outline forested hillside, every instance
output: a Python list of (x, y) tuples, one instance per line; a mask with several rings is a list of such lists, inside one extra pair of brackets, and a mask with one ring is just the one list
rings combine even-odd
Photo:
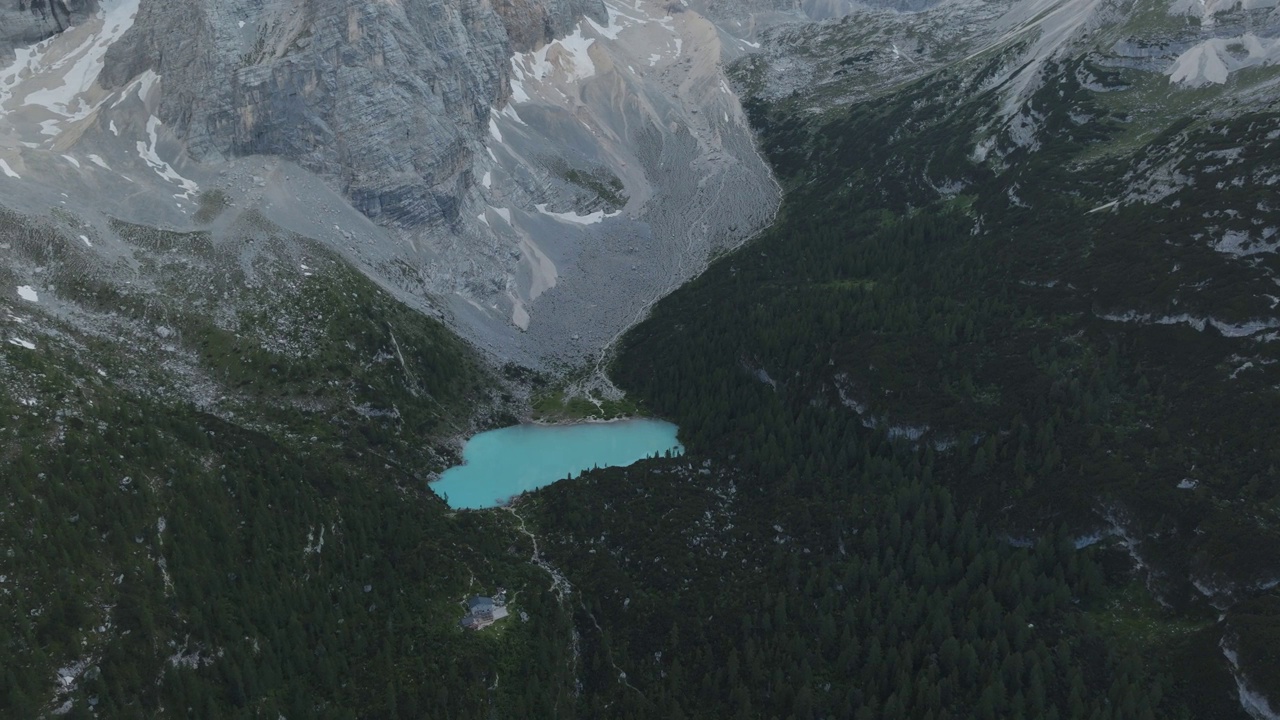
[[(967, 144), (996, 113), (997, 94), (982, 89), (982, 75), (942, 72), (880, 98), (814, 116), (799, 101), (749, 106), (789, 193), (777, 226), (662, 302), (626, 339), (613, 371), (621, 385), (680, 426), (690, 458), (558, 485), (538, 500), (540, 516), (570, 577), (596, 595), (601, 671), (594, 682), (621, 716), (764, 717), (1246, 717), (1242, 704), (1261, 693), (1280, 706), (1276, 584), (1280, 577), (1276, 334), (1274, 253), (1227, 253), (1207, 234), (1254, 233), (1277, 221), (1264, 182), (1280, 161), (1280, 115), (1266, 110), (1230, 119), (1187, 116), (1135, 148), (1122, 114), (1098, 100), (1096, 67), (1060, 66), (1027, 107), (1041, 128), (1034, 144), (997, 134), (1000, 161), (980, 164)], [(1192, 180), (1150, 199), (1152, 167), (1165, 163)]]
[[(453, 514), (426, 486), (427, 473), (449, 463), (451, 436), (493, 419), (499, 384), (481, 359), (443, 325), (408, 308), (307, 238), (288, 237), (259, 218), (238, 237), (220, 242), (203, 233), (173, 233), (117, 224), (128, 251), (116, 268), (87, 264), (72, 215), (55, 213), (47, 219), (5, 214), (0, 232), (7, 273), (40, 267), (38, 290), (0, 301), (0, 583), (0, 717), (223, 717), (356, 718), (479, 717), (494, 713), (549, 716), (570, 703), (574, 665), (571, 629), (544, 571), (529, 563), (530, 543), (507, 514)], [(501, 587), (512, 592), (512, 610), (526, 616), (482, 635), (463, 632), (464, 598)], [(134, 282), (116, 290), (100, 277), (132, 264)], [(527, 683), (497, 683), (512, 674), (529, 678)], [(261, 283), (269, 268), (276, 283)]]

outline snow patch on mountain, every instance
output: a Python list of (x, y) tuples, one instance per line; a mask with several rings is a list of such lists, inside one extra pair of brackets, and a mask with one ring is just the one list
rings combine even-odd
[(1238, 698), (1241, 706), (1250, 716), (1259, 720), (1280, 720), (1280, 713), (1273, 709), (1265, 696), (1250, 687), (1240, 667), (1238, 654), (1225, 638), (1220, 644), (1221, 649), (1230, 666), (1237, 684)]
[(607, 213), (602, 210), (582, 215), (570, 212), (568, 213), (560, 213), (547, 210), (548, 204), (536, 204), (535, 206), (538, 212), (564, 222), (582, 225), (592, 225), (603, 221), (604, 219), (616, 216), (620, 212)]
[[(452, 295), (468, 300), (461, 316), (471, 319), (502, 312), (508, 328), (519, 328), (519, 343), (535, 348), (536, 355), (568, 358), (595, 351), (642, 315), (647, 304), (702, 268), (713, 247), (746, 239), (744, 229), (757, 227), (775, 207), (777, 189), (756, 150), (742, 108), (723, 71), (723, 36), (715, 25), (692, 9), (682, 10), (648, 0), (625, 3), (608, 0), (604, 21), (584, 17), (563, 36), (509, 56), (509, 96), (489, 110), (485, 153), (477, 153), (472, 169), (475, 208), (464, 214), (476, 232), (515, 259), (506, 277), (464, 285)], [(473, 295), (478, 289), (501, 287), (501, 297)], [(619, 272), (626, 273), (627, 284), (616, 283)]]
[(1180, 55), (1167, 71), (1171, 83), (1191, 87), (1201, 87), (1214, 84), (1225, 84), (1231, 74), (1244, 68), (1274, 64), (1280, 60), (1280, 39), (1260, 38), (1250, 32), (1238, 37), (1209, 39), (1195, 45)]
[[(569, 82), (584, 80), (596, 75), (596, 69), (589, 52), (597, 39), (584, 34), (584, 26), (591, 29), (594, 35), (615, 39), (621, 28), (603, 27), (585, 17), (568, 36), (551, 41), (534, 51), (513, 56), (511, 60), (513, 72), (512, 86), (513, 98), (518, 102), (527, 101), (528, 96), (524, 89), (523, 83), (528, 80), (543, 81), (556, 77)], [(610, 11), (610, 27), (615, 16), (626, 17)]]
[[(740, 243), (770, 219), (780, 196), (722, 67), (743, 50), (695, 8), (648, 0), (610, 0), (598, 11), (565, 10), (550, 29), (505, 45), (500, 22), (478, 22), (454, 34), (384, 4), (361, 6), (354, 37), (331, 31), (332, 8), (301, 0), (287, 19), (278, 3), (210, 13), (211, 34), (186, 38), (173, 15), (130, 0), (103, 0), (95, 15), (0, 62), (0, 174), (6, 205), (30, 212), (58, 205), (82, 220), (70, 236), (80, 252), (107, 256), (118, 247), (106, 217), (178, 231), (208, 230), (220, 238), (234, 217), (253, 209), (288, 230), (321, 240), (421, 310), (454, 313), (455, 328), (496, 356), (534, 365), (551, 360), (571, 364), (591, 357), (642, 316), (650, 303), (700, 271), (711, 254)], [(334, 88), (327, 70), (304, 82), (300, 74), (317, 44), (330, 41), (360, 60), (357, 87), (378, 87), (368, 93)], [(420, 81), (432, 66), (398, 55), (413, 41), (426, 56), (455, 57), (467, 70), (430, 77), (408, 100), (379, 88)], [(389, 143), (358, 145), (336, 155), (329, 135), (403, 137), (405, 127), (413, 138), (382, 163), (368, 160)], [(191, 206), (203, 190), (219, 191), (233, 208), (209, 228)], [(222, 10), (214, 0), (196, 0), (195, 10)], [(376, 102), (395, 112), (354, 112)], [(312, 127), (295, 121), (296, 117), (318, 118)]]
[(1131, 310), (1126, 312), (1101, 314), (1099, 318), (1108, 321), (1144, 325), (1168, 325), (1185, 324), (1201, 333), (1211, 326), (1225, 337), (1236, 338), (1253, 336), (1264, 331), (1280, 327), (1280, 320), (1275, 319), (1255, 320), (1242, 323), (1231, 323), (1210, 317), (1199, 317), (1184, 313), (1173, 315), (1156, 316), (1148, 313), (1140, 313)]
[(182, 176), (167, 162), (161, 159), (157, 152), (158, 132), (161, 122), (156, 116), (152, 115), (148, 120), (146, 125), (147, 141), (137, 141), (136, 146), (139, 156), (159, 175), (166, 180), (181, 186), (184, 191), (173, 196), (192, 200), (194, 195), (199, 192), (199, 186), (194, 182)]
[(71, 124), (87, 117), (102, 104), (101, 91), (96, 85), (107, 51), (133, 25), (141, 0), (103, 0), (98, 13), (91, 21), (34, 45), (16, 50), (14, 62), (0, 70), (0, 118), (20, 111), (41, 126), (43, 134), (57, 136)]

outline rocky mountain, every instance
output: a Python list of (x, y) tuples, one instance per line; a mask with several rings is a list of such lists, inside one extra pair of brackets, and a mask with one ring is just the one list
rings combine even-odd
[[(182, 706), (273, 716), (421, 716), (427, 706), (454, 716), (892, 716), (941, 704), (928, 690), (898, 697), (899, 677), (950, 696), (947, 716), (1029, 717), (1048, 704), (1073, 717), (1276, 717), (1277, 455), (1280, 181), (1280, 12), (1274, 0), (910, 0), (871, 4), (832, 0), (396, 0), (194, 0), (178, 9), (149, 0), (0, 0), (0, 461), (14, 473), (0, 517), (0, 636), (0, 709), (36, 714), (162, 715)], [(451, 513), (425, 486), (474, 429), (527, 418), (531, 388), (550, 377), (569, 395), (631, 399), (678, 422), (693, 457), (607, 473), (555, 489), (510, 513)], [(456, 633), (456, 598), (501, 584), (523, 594), (533, 615), (491, 640)], [(965, 658), (964, 652), (1000, 658), (1001, 687)], [(926, 639), (907, 618), (930, 617)]]
[[(579, 361), (600, 351), (654, 299), (698, 271), (712, 252), (734, 246), (769, 220), (778, 195), (723, 71), (724, 43), (741, 44), (692, 11), (672, 14), (657, 3), (610, 9), (600, 3), (281, 3), (204, 3), (178, 15), (157, 4), (112, 0), (75, 26), (20, 51), (3, 74), (5, 184), (11, 205), (35, 213), (66, 190), (87, 221), (106, 231), (105, 216), (181, 230), (202, 227), (193, 218), (202, 193), (221, 193), (235, 216), (256, 208), (273, 221), (326, 243), (417, 307), (446, 313), (462, 332), (498, 357), (535, 365)], [(629, 277), (624, 294), (603, 277)], [(139, 182), (174, 202), (154, 202)]]
[(12, 54), (12, 49), (45, 40), (87, 20), (96, 8), (96, 3), (77, 0), (66, 2), (59, 0), (34, 0), (30, 2), (19, 2), (0, 9), (0, 46), (7, 57)]
[[(1035, 146), (1038, 122), (1025, 103), (1046, 80), (1046, 66), (1086, 57), (1101, 67), (1142, 76), (1113, 97), (1157, 124), (1170, 108), (1138, 97), (1166, 85), (1178, 102), (1207, 103), (1198, 96), (1239, 76), (1223, 93), (1236, 111), (1268, 101), (1265, 68), (1274, 62), (1275, 11), (1264, 5), (946, 2), (901, 8), (779, 3), (610, 6), (602, 3), (407, 3), (403, 5), (204, 2), (179, 17), (159, 6), (124, 0), (101, 4), (23, 4), (6, 12), (2, 90), (6, 196), (15, 210), (38, 213), (70, 196), (83, 221), (106, 231), (105, 216), (183, 231), (204, 227), (193, 219), (202, 192), (223, 195), (234, 216), (256, 209), (277, 224), (326, 243), (415, 307), (437, 313), (498, 358), (539, 366), (578, 365), (606, 347), (655, 300), (703, 268), (709, 255), (739, 243), (769, 220), (778, 197), (723, 68), (742, 57), (736, 77), (755, 99), (787, 98), (808, 112), (866, 98), (931, 72), (999, 57), (1002, 67), (971, 91), (1001, 93), (1004, 105), (973, 144), (974, 158), (998, 163), (1013, 148)], [(137, 182), (174, 195), (172, 203), (156, 202)], [(624, 293), (602, 278), (627, 277)]]
[[(523, 365), (546, 370), (593, 359), (651, 303), (770, 220), (780, 196), (723, 70), (724, 39), (707, 19), (646, 3), (614, 9), (575, 3), (189, 4), (180, 12), (150, 1), (112, 0), (56, 14), (24, 4), (4, 7), (0, 52), (0, 357), (4, 512), (0, 513), (0, 601), (11, 621), (0, 628), (0, 715), (159, 715), (188, 704), (216, 717), (237, 708), (293, 717), (383, 710), (383, 701), (478, 716), (494, 699), (484, 681), (542, 656), (541, 702), (564, 703), (573, 690), (571, 655), (569, 611), (541, 583), (515, 522), (453, 516), (425, 485), (476, 427), (512, 422), (527, 410)], [(477, 583), (518, 587), (529, 619), (510, 635), (527, 650), (497, 657), (458, 634), (452, 599)], [(414, 590), (396, 570), (432, 558)], [(503, 707), (520, 707), (526, 689), (515, 683)], [(327, 660), (305, 660), (318, 645), (335, 649)], [(297, 560), (317, 565), (300, 583)]]

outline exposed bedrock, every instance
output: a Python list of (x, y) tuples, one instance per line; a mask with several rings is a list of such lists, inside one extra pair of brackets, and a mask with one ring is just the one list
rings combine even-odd
[(12, 58), (14, 48), (44, 40), (82, 21), (97, 9), (97, 0), (0, 0), (0, 61)]
[(533, 50), (557, 37), (563, 36), (569, 32), (582, 16), (586, 16), (600, 23), (607, 23), (607, 17), (604, 6), (600, 0), (493, 0), (492, 7), (502, 20), (510, 39), (512, 50), (519, 52)]
[(178, 12), (157, 0), (102, 0), (84, 23), (37, 47), (27, 45), (21, 67), (0, 90), (0, 155), (12, 172), (10, 205), (45, 207), (70, 195), (99, 212), (145, 224), (193, 228), (198, 193), (221, 190), (235, 209), (259, 211), (279, 226), (323, 240), (387, 288), (426, 312), (445, 308), (458, 329), (498, 359), (559, 368), (590, 362), (657, 299), (700, 271), (715, 252), (739, 244), (769, 221), (780, 197), (722, 65), (752, 47), (692, 8), (651, 0), (394, 0), (192, 0)]
[[(194, 2), (180, 14), (159, 3), (143, 2), (133, 29), (109, 51), (102, 81), (108, 87), (122, 85), (149, 68), (164, 79), (159, 117), (182, 137), (195, 160), (255, 154), (285, 157), (336, 181), (364, 214), (386, 225), (406, 228), (450, 222), (469, 159), (468, 142), (482, 133), (490, 107), (501, 98), (509, 43), (503, 22), (488, 4), (465, 0), (408, 0), (396, 3), (368, 3), (357, 0), (299, 0), (260, 4), (237, 0)], [(544, 21), (557, 28), (570, 20), (547, 15)]]

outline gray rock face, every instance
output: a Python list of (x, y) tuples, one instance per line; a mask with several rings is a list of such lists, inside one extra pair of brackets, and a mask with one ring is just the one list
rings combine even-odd
[(866, 7), (892, 9), (907, 12), (916, 12), (930, 8), (938, 4), (938, 0), (875, 0), (871, 2), (863, 2), (856, 0), (804, 0), (802, 7), (807, 16), (815, 20), (823, 20), (842, 17), (849, 14), (857, 9)]
[[(700, 271), (714, 253), (736, 246), (771, 219), (779, 195), (722, 65), (751, 46), (689, 7), (656, 0), (605, 5), (597, 0), (190, 0), (179, 13), (157, 0), (97, 0), (101, 6), (82, 23), (22, 52), (21, 64), (0, 78), (0, 194), (5, 205), (34, 213), (55, 205), (90, 216), (174, 229), (207, 229), (202, 213), (206, 199), (220, 197), (229, 217), (260, 215), (285, 230), (317, 239), (418, 310), (446, 313), (458, 331), (498, 360), (565, 369), (599, 361), (612, 342), (663, 295)], [(109, 243), (89, 239), (94, 252), (107, 252)], [(109, 222), (95, 232), (111, 235)]]
[(0, 0), (0, 60), (12, 58), (14, 48), (40, 41), (82, 21), (97, 9), (97, 0)]
[(938, 5), (941, 0), (735, 0), (729, 3), (722, 0), (691, 0), (687, 5), (723, 24), (762, 28), (778, 22), (781, 16), (790, 16), (792, 21), (805, 20), (820, 21), (841, 18), (857, 10), (888, 9), (906, 12), (918, 12)]
[(445, 225), (457, 220), (457, 200), (472, 181), (467, 139), (482, 135), (490, 107), (502, 101), (507, 91), (508, 27), (535, 28), (516, 37), (529, 44), (576, 22), (584, 10), (604, 16), (599, 0), (506, 3), (507, 25), (491, 5), (473, 0), (409, 0), (393, 3), (369, 3), (358, 0), (279, 0), (262, 4), (242, 0), (204, 0), (177, 14), (164, 4), (143, 2), (134, 27), (108, 54), (101, 82), (108, 88), (120, 86), (150, 68), (162, 77), (165, 90), (158, 117), (184, 139), (195, 160), (256, 154), (281, 156), (333, 179), (360, 210), (383, 225), (408, 228)]
[(586, 16), (600, 23), (606, 23), (607, 19), (603, 3), (599, 0), (493, 0), (493, 8), (502, 20), (510, 38), (512, 49), (521, 52), (532, 50), (553, 38), (565, 35), (582, 16)]

